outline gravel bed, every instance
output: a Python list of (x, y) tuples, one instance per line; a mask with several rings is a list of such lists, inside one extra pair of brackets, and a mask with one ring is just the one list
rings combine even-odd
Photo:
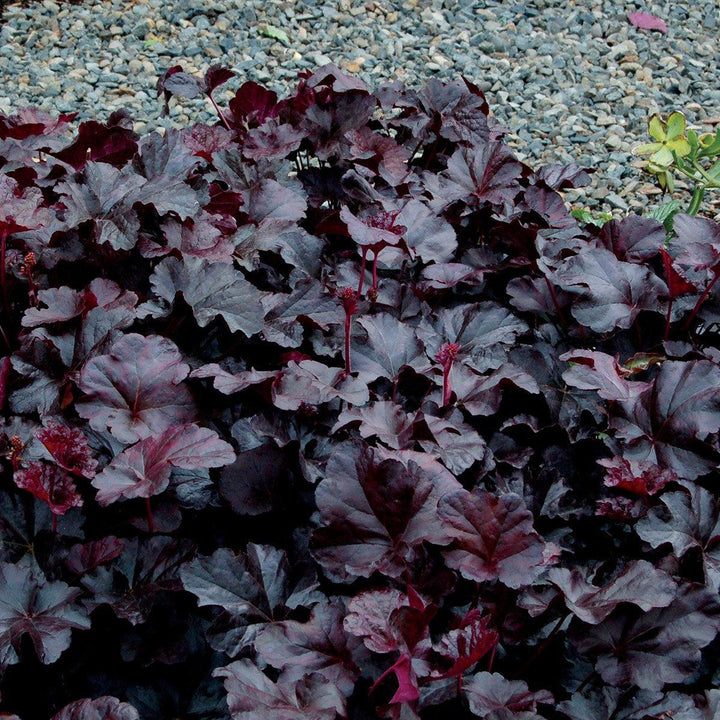
[[(159, 73), (178, 63), (191, 72), (201, 72), (217, 62), (232, 68), (239, 77), (225, 86), (228, 98), (244, 79), (256, 80), (282, 93), (295, 84), (298, 71), (333, 62), (375, 86), (396, 78), (416, 87), (428, 78), (457, 79), (463, 74), (485, 90), (493, 112), (509, 130), (509, 141), (520, 158), (534, 166), (550, 162), (575, 162), (597, 168), (592, 187), (566, 196), (583, 206), (619, 213), (659, 202), (661, 196), (652, 178), (642, 172), (630, 149), (646, 140), (647, 118), (653, 113), (681, 109), (696, 130), (711, 131), (720, 113), (719, 47), (720, 3), (632, 2), (613, 0), (535, 0), (500, 2), (489, 0), (340, 0), (330, 3), (295, 0), (108, 0), (67, 4), (44, 0), (6, 6), (0, 33), (0, 112), (8, 114), (30, 104), (51, 113), (77, 111), (79, 119), (102, 118), (121, 106), (129, 110), (140, 133), (161, 125), (180, 125), (212, 118), (211, 108), (202, 100), (174, 102), (169, 118), (161, 119), (155, 84)], [(668, 34), (636, 28), (627, 21), (628, 12), (649, 11), (666, 21)], [(267, 24), (286, 31), (289, 46), (260, 33)], [(718, 203), (708, 209), (716, 215)]]

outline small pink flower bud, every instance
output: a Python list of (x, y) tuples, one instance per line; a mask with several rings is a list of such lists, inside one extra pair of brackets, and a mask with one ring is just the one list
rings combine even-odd
[(340, 290), (339, 296), (346, 314), (351, 315), (357, 312), (357, 295), (354, 289), (347, 287)]
[(435, 357), (436, 361), (444, 365), (451, 364), (456, 358), (459, 352), (460, 348), (459, 344), (455, 343), (445, 343), (439, 349)]

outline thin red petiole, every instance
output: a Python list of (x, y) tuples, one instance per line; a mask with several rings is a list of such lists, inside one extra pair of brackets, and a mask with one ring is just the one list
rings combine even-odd
[(351, 325), (352, 315), (348, 313), (346, 313), (344, 328), (344, 342), (345, 364), (345, 372), (349, 375), (352, 371), (351, 365), (350, 346)]
[(352, 315), (357, 312), (357, 296), (355, 292), (352, 288), (346, 287), (340, 293), (340, 297), (345, 314), (344, 329), (344, 343), (345, 365), (345, 373), (351, 374), (351, 362), (350, 351)]
[(698, 300), (690, 315), (686, 321), (684, 326), (686, 330), (689, 329), (693, 321), (697, 315), (702, 305), (709, 295), (710, 292), (714, 285), (720, 277), (720, 266), (715, 270), (715, 274), (712, 280), (701, 296)]
[(217, 104), (211, 93), (209, 93), (208, 96), (216, 111), (219, 117), (225, 126), (227, 130), (232, 131), (232, 129), (223, 113)]

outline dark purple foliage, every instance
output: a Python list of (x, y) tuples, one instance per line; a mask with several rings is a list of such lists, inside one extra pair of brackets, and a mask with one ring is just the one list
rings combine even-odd
[(449, 566), (459, 571), (463, 577), (478, 582), (496, 579), (509, 587), (516, 588), (531, 583), (540, 572), (543, 561), (544, 544), (532, 527), (532, 514), (523, 507), (522, 499), (518, 495), (508, 494), (497, 496), (483, 490), (470, 492), (460, 491), (446, 495), (442, 498), (438, 508), (440, 517), (446, 528), (450, 544), (444, 555)]
[(139, 720), (138, 712), (131, 704), (120, 702), (117, 698), (110, 696), (103, 696), (94, 700), (86, 699), (75, 701), (66, 706), (57, 714), (51, 720)]
[(225, 678), (224, 683), (227, 694), (227, 704), (233, 720), (263, 720), (267, 718), (282, 718), (286, 720), (334, 720), (337, 716), (345, 714), (345, 699), (334, 684), (319, 673), (308, 673), (297, 679), (287, 679), (281, 674), (275, 683), (250, 660), (244, 659), (215, 670), (215, 676)]
[(480, 672), (476, 674), (467, 682), (465, 689), (472, 712), (479, 717), (518, 718), (535, 717), (534, 712), (538, 703), (552, 704), (554, 700), (553, 695), (546, 691), (531, 692), (525, 682), (509, 680), (497, 673)]
[(86, 630), (90, 627), (90, 620), (87, 614), (76, 602), (81, 592), (78, 587), (70, 587), (63, 581), (49, 581), (32, 557), (27, 555), (15, 563), (4, 563), (0, 565), (0, 657), (3, 667), (20, 662), (32, 662), (33, 655), (43, 664), (55, 663), (70, 646), (73, 629)]
[(677, 213), (671, 233), (656, 220), (630, 215), (598, 227), (577, 222), (560, 193), (589, 183), (591, 171), (572, 164), (532, 169), (517, 159), (472, 80), (409, 89), (396, 82), (375, 89), (329, 65), (301, 75), (296, 93), (284, 98), (217, 65), (201, 78), (171, 66), (157, 84), (161, 97), (194, 97), (215, 107), (218, 122), (137, 137), (126, 113), (83, 123), (72, 134), (69, 115), (54, 119), (30, 109), (0, 120), (0, 392), (3, 475), (0, 505), (0, 717), (66, 720), (332, 720), (480, 718), (491, 720), (703, 720), (717, 715), (720, 617), (720, 378), (717, 343), (720, 226), (712, 220)]

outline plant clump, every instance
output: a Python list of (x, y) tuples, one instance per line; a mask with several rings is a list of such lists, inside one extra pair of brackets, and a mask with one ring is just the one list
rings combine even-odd
[(0, 687), (3, 717), (150, 720), (178, 717), (211, 720), (422, 718), (543, 719), (709, 717), (720, 700), (720, 585), (718, 465), (720, 461), (720, 305), (720, 225), (679, 211), (666, 222), (634, 215), (596, 225), (570, 213), (561, 192), (588, 184), (591, 171), (572, 164), (532, 168), (515, 158), (481, 91), (467, 79), (410, 89), (395, 81), (374, 90), (331, 65), (301, 76), (296, 92), (286, 98), (246, 81), (223, 109), (212, 93), (233, 74), (220, 67), (197, 79), (175, 66), (157, 85), (166, 103), (180, 95), (208, 97), (219, 121), (139, 137), (123, 112), (69, 131), (72, 115), (52, 118), (31, 109), (0, 119), (0, 383), (2, 482), (0, 501)]

